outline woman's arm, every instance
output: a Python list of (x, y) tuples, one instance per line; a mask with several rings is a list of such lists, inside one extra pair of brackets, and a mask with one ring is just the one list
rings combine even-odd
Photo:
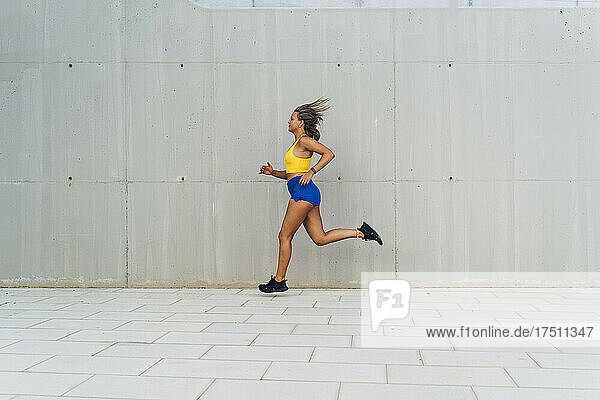
[(259, 174), (271, 175), (281, 179), (286, 179), (286, 171), (280, 171), (274, 170), (270, 163), (268, 161), (267, 164), (260, 167)]
[[(318, 172), (324, 168), (336, 155), (328, 148), (322, 144), (312, 138), (308, 137), (309, 138), (302, 138), (302, 145), (305, 149), (321, 154), (320, 160), (317, 163), (313, 168)], [(314, 174), (311, 169), (308, 172), (304, 174), (300, 180), (300, 184), (303, 185), (308, 184), (308, 183)]]
[(274, 169), (272, 175), (275, 177), (282, 179), (287, 179), (286, 172), (285, 170), (281, 171), (275, 170)]

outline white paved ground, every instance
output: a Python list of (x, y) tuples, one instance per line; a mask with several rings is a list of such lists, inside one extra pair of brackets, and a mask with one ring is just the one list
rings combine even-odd
[[(437, 347), (393, 349), (360, 347), (360, 290), (292, 290), (277, 296), (267, 296), (254, 289), (23, 289), (3, 288), (0, 293), (0, 399), (110, 398), (115, 399), (336, 399), (343, 400), (392, 399), (441, 400), (600, 399), (600, 348), (583, 343), (583, 347), (562, 346), (558, 341), (549, 347), (514, 348), (502, 346), (492, 349), (458, 343), (449, 339), (440, 339)], [(399, 326), (383, 326), (382, 336), (410, 335), (419, 327), (434, 327), (457, 321), (466, 325), (475, 318), (487, 319), (499, 326), (512, 322), (566, 319), (600, 322), (600, 288), (525, 289), (503, 288), (443, 288), (439, 289), (413, 289), (410, 313)]]

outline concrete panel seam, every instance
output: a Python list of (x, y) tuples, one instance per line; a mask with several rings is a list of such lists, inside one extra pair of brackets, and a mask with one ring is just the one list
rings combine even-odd
[[(123, 149), (125, 172), (125, 252), (125, 286), (130, 288), (129, 265), (129, 192), (128, 188), (129, 184), (128, 175), (129, 123), (129, 119), (130, 115), (129, 111), (128, 80), (128, 63), (125, 62), (123, 70), (123, 102), (122, 102), (124, 109), (123, 111), (124, 115), (124, 151)], [(122, 16), (125, 22), (127, 20), (127, 3), (123, 4)], [(127, 45), (127, 38), (125, 35), (125, 41), (124, 45), (121, 45), (121, 51), (126, 53)], [(122, 54), (120, 59), (125, 59), (124, 54)]]
[(292, 65), (305, 64), (337, 64), (341, 63), (352, 64), (426, 64), (443, 64), (449, 61), (457, 65), (501, 65), (505, 64), (512, 65), (532, 65), (536, 64), (551, 65), (590, 65), (599, 64), (600, 60), (575, 61), (571, 60), (567, 61), (535, 60), (463, 60), (452, 58), (451, 60), (447, 59), (409, 60), (373, 61), (351, 60), (317, 61), (288, 60), (272, 61), (258, 61), (254, 60), (240, 61), (190, 61), (183, 59), (179, 59), (172, 61), (155, 61), (143, 60), (139, 61), (93, 60), (59, 60), (46, 62), (33, 60), (29, 61), (14, 61), (6, 60), (0, 61), (0, 64), (38, 64), (42, 65), (57, 64), (139, 64), (162, 65), (174, 65), (183, 63), (190, 64), (225, 65), (244, 65), (248, 64), (265, 65), (275, 65), (288, 64)]
[[(391, 31), (392, 38), (393, 80), (393, 119), (392, 123), (393, 129), (392, 128), (393, 136), (393, 148), (394, 159), (393, 163), (394, 173), (394, 181), (393, 185), (394, 195), (394, 208), (393, 206), (394, 214), (394, 267), (395, 275), (397, 278), (399, 269), (398, 266), (398, 257), (397, 234), (397, 214), (398, 210), (397, 203), (397, 192), (396, 188), (397, 176), (397, 159), (396, 116), (396, 110), (397, 106), (396, 95), (396, 47), (395, 43), (396, 31), (396, 17), (397, 13), (394, 13), (393, 17), (392, 32)], [(387, 379), (387, 368), (386, 370), (386, 381)]]
[[(512, 182), (539, 182), (543, 183), (547, 182), (564, 183), (591, 183), (600, 182), (600, 178), (576, 178), (566, 179), (562, 178), (552, 179), (522, 178), (512, 178), (508, 179), (504, 178), (474, 179), (462, 179), (452, 176), (452, 179), (445, 178), (437, 179), (393, 179), (379, 180), (357, 179), (347, 179), (342, 181), (335, 179), (327, 179), (313, 180), (317, 183), (389, 183), (396, 184), (402, 182), (420, 183), (461, 182), (469, 183)], [(0, 180), (0, 184), (57, 184), (66, 183), (73, 185), (78, 183), (85, 184), (108, 184), (121, 183), (125, 184), (140, 183), (155, 184), (159, 183), (170, 184), (203, 184), (207, 183), (228, 184), (253, 183), (262, 183), (280, 186), (281, 182), (274, 181), (252, 180), (204, 180), (200, 179), (196, 180), (186, 180), (184, 183), (179, 180), (109, 180), (105, 181), (99, 180), (78, 180), (74, 181), (54, 180), (26, 180)]]

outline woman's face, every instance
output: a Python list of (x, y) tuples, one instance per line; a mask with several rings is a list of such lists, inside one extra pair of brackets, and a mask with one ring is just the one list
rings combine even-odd
[(288, 122), (288, 131), (293, 132), (299, 128), (300, 124), (301, 121), (298, 118), (298, 112), (293, 112)]

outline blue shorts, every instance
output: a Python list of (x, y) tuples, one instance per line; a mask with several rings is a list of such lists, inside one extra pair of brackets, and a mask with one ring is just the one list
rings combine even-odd
[(311, 179), (308, 184), (304, 185), (304, 186), (299, 183), (301, 176), (297, 176), (287, 181), (287, 187), (292, 199), (296, 201), (300, 200), (304, 200), (309, 202), (316, 206), (319, 206), (321, 201), (321, 195), (319, 189)]

